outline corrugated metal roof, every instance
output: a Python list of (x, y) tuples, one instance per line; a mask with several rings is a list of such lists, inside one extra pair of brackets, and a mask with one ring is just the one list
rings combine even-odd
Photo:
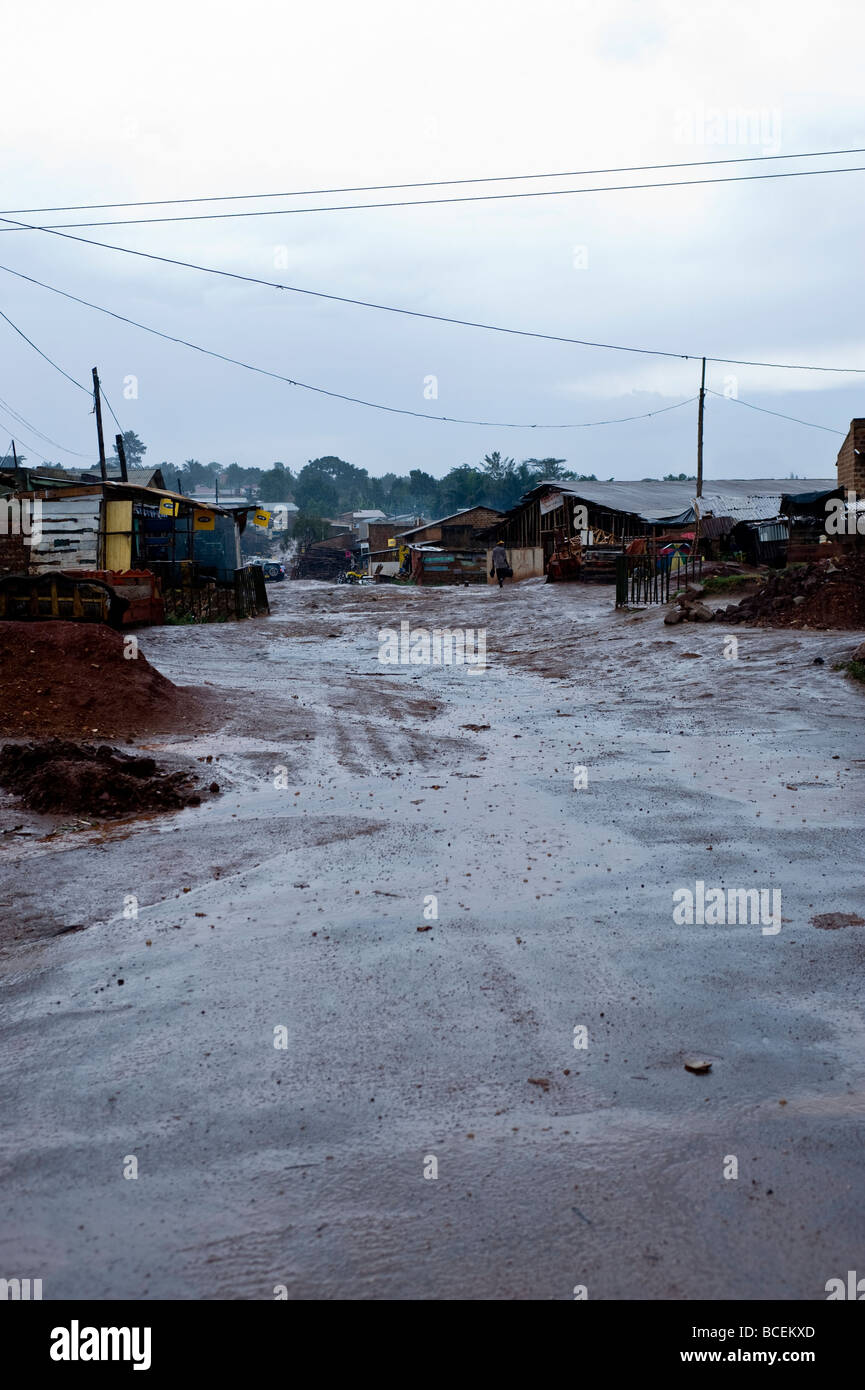
[(711, 515), (707, 516), (701, 514), (700, 531), (701, 538), (708, 540), (718, 538), (727, 534), (733, 529), (735, 522), (732, 517)]
[(398, 534), (404, 538), (414, 535), (418, 531), (428, 529), (445, 523), (479, 510), (487, 511), (499, 517), (505, 516), (497, 509), (481, 503), (463, 509), (444, 517), (415, 526)]
[(699, 501), (700, 514), (710, 514), (714, 516), (728, 516), (737, 521), (759, 521), (777, 516), (780, 512), (781, 492), (752, 494), (741, 496), (728, 493), (704, 492)]
[[(161, 486), (153, 481), (157, 475), (162, 478), (160, 466), (146, 467), (131, 467), (127, 467), (127, 481), (131, 484), (142, 486)], [(103, 481), (99, 467), (84, 471), (80, 476), (82, 480), (92, 478), (98, 481)], [(120, 476), (119, 465), (108, 460), (111, 471), (107, 480), (117, 482), (123, 481)], [(78, 481), (73, 476), (70, 481)]]
[(44, 494), (46, 498), (71, 498), (103, 494), (107, 500), (113, 492), (122, 497), (132, 493), (157, 503), (160, 499), (166, 498), (198, 510), (212, 512), (234, 518), (244, 511), (258, 510), (258, 503), (250, 503), (234, 508), (227, 508), (210, 503), (203, 503), (184, 494), (113, 479), (105, 481), (97, 480), (74, 483), (61, 487), (34, 487), (17, 491), (15, 495), (23, 497), (33, 497)]
[[(558, 480), (548, 480), (527, 494), (524, 501), (546, 488), (558, 489), (598, 508), (636, 515), (643, 521), (685, 524), (694, 518), (695, 481), (614, 481), (602, 483)], [(762, 520), (778, 515), (782, 494), (790, 496), (835, 488), (835, 479), (762, 479), (705, 481), (700, 513), (732, 517), (736, 520)]]

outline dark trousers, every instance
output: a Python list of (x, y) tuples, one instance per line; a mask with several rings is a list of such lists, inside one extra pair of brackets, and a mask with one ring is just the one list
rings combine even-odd
[(496, 568), (496, 575), (500, 589), (503, 585), (504, 579), (506, 575), (506, 570), (502, 568)]

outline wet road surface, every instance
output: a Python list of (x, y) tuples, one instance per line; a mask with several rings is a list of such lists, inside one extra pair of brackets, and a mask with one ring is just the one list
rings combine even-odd
[[(42, 1277), (45, 1298), (267, 1298), (415, 1298), (571, 1299), (578, 1284), (593, 1298), (823, 1299), (825, 1281), (862, 1266), (865, 926), (816, 930), (816, 913), (865, 913), (863, 691), (831, 668), (863, 635), (736, 629), (738, 660), (725, 659), (721, 626), (663, 627), (661, 613), (615, 614), (611, 589), (529, 583), (509, 589), (362, 590), (311, 583), (271, 585), (272, 617), (240, 624), (146, 630), (141, 650), (171, 680), (232, 691), (234, 713), (219, 733), (185, 729), (142, 745), (169, 756), (205, 758), (223, 793), (212, 803), (174, 815), (21, 839), (4, 848), (4, 880), (16, 929), (0, 958), (0, 1009), (3, 1018), (0, 1259), (7, 1276)], [(378, 628), (485, 628), (488, 669), (379, 664)], [(673, 891), (716, 886), (781, 890), (781, 931), (766, 935), (759, 924), (676, 924)], [(684, 1070), (692, 1056), (712, 1061), (708, 1075)], [(49, 819), (13, 813), (43, 832)]]

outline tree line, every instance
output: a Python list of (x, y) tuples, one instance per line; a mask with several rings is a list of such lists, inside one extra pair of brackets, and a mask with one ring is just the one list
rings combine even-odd
[[(336, 456), (325, 456), (309, 461), (296, 472), (279, 460), (268, 468), (244, 467), (235, 462), (226, 465), (215, 460), (205, 463), (190, 457), (180, 466), (164, 460), (159, 466), (168, 489), (193, 495), (197, 486), (213, 490), (217, 482), (221, 493), (239, 493), (271, 503), (291, 502), (296, 505), (307, 527), (311, 518), (330, 518), (349, 511), (377, 509), (388, 515), (417, 514), (433, 519), (482, 504), (503, 511), (515, 506), (523, 495), (543, 480), (598, 481), (596, 475), (577, 473), (565, 468), (566, 459), (546, 457), (520, 460), (492, 451), (476, 464), (460, 463), (439, 479), (418, 468), (403, 474), (389, 472), (378, 477)], [(133, 430), (123, 433), (125, 457), (129, 468), (142, 468), (147, 447)], [(667, 474), (665, 480), (684, 480), (685, 475)], [(115, 454), (108, 462), (113, 472), (119, 464)]]
[(417, 514), (435, 517), (483, 504), (503, 511), (515, 505), (526, 491), (547, 479), (596, 481), (595, 475), (581, 475), (564, 468), (565, 459), (525, 459), (519, 462), (494, 450), (476, 465), (462, 464), (452, 469), (440, 480), (419, 468), (402, 475), (392, 472), (377, 476), (333, 455), (310, 460), (296, 473), (280, 461), (268, 469), (244, 468), (235, 463), (226, 466), (187, 460), (179, 470), (164, 462), (161, 466), (167, 485), (190, 491), (202, 484), (212, 488), (217, 477), (221, 490), (246, 491), (269, 502), (293, 502), (305, 516), (332, 517), (348, 511), (379, 509), (388, 515)]

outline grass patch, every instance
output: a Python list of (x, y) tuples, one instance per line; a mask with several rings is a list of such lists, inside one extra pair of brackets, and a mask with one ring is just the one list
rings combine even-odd
[(729, 593), (754, 584), (762, 584), (764, 576), (760, 575), (712, 575), (701, 581), (706, 593)]
[(834, 665), (833, 669), (837, 671), (843, 671), (851, 678), (865, 684), (865, 661), (856, 660), (845, 662), (839, 662)]

